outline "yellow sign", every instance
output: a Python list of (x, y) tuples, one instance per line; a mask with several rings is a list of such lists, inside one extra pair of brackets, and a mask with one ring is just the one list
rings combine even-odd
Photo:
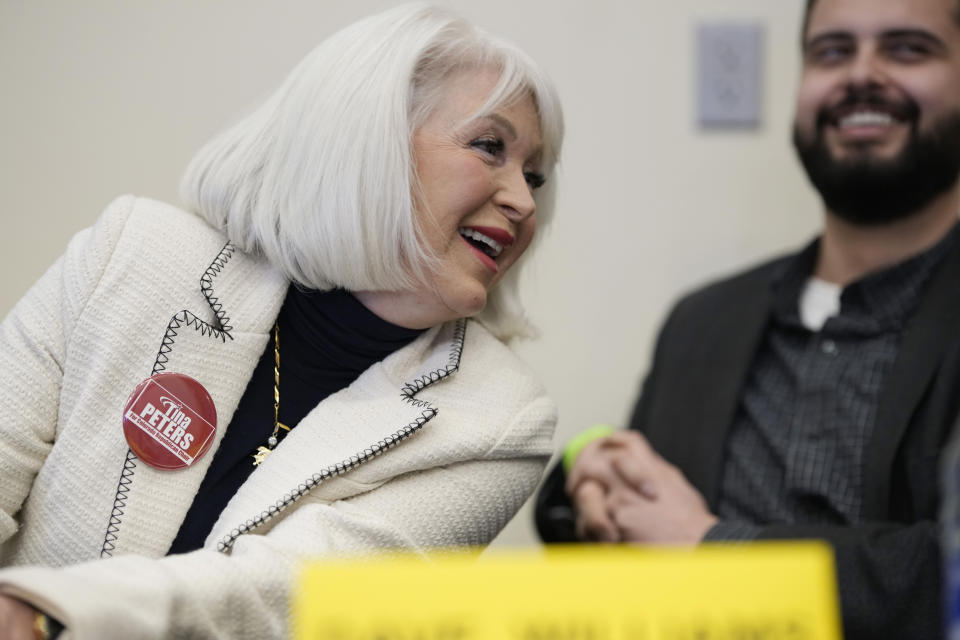
[(528, 553), (449, 554), (433, 558), (432, 563), (414, 557), (311, 564), (304, 572), (294, 598), (294, 628), (296, 640), (838, 640), (841, 636), (832, 554), (828, 546), (815, 543), (755, 543), (742, 546), (705, 546), (692, 550), (576, 546)]

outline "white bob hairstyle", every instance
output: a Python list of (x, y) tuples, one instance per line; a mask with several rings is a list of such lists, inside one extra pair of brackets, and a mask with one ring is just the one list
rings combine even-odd
[[(422, 245), (414, 209), (418, 184), (412, 159), (412, 134), (424, 123), (443, 96), (446, 79), (463, 70), (495, 69), (501, 77), (489, 98), (473, 117), (479, 117), (527, 96), (532, 98), (539, 116), (543, 146), (542, 171), (548, 177), (556, 164), (563, 136), (562, 114), (555, 88), (542, 70), (523, 52), (442, 9), (412, 3), (363, 19), (330, 36), (308, 55), (261, 106), (203, 147), (189, 163), (179, 188), (185, 204), (223, 232), (232, 243), (244, 251), (261, 254), (294, 282), (312, 289), (399, 290), (425, 286), (436, 257)], [(478, 317), (501, 340), (532, 333), (517, 296), (517, 264), (488, 296), (487, 306)], [(535, 192), (539, 228), (550, 221), (556, 181), (550, 180)]]

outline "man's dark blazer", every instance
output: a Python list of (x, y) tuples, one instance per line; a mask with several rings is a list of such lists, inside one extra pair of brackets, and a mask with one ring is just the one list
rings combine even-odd
[[(940, 501), (938, 461), (952, 432), (960, 404), (960, 246), (958, 242), (936, 269), (902, 335), (898, 357), (887, 378), (879, 402), (875, 428), (864, 458), (864, 523), (855, 525), (769, 524), (762, 529), (762, 539), (826, 539), (835, 550), (846, 639), (891, 638), (929, 639), (942, 636), (938, 510)], [(727, 438), (747, 375), (771, 317), (773, 301), (772, 278), (777, 267), (790, 258), (781, 258), (700, 290), (682, 299), (671, 312), (660, 334), (650, 370), (629, 427), (643, 432), (657, 451), (681, 469), (714, 511), (717, 505)], [(550, 474), (537, 499), (536, 528), (545, 542), (574, 542), (574, 513), (563, 490), (564, 474), (559, 464)]]

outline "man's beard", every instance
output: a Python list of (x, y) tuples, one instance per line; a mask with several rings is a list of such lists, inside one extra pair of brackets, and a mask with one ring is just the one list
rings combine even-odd
[[(934, 123), (928, 132), (920, 133), (917, 127), (919, 109), (912, 102), (901, 106), (901, 110), (912, 124), (910, 136), (902, 150), (894, 157), (887, 159), (872, 158), (866, 155), (844, 159), (835, 159), (827, 147), (824, 132), (831, 113), (825, 111), (819, 114), (814, 139), (803, 136), (795, 126), (793, 136), (794, 146), (811, 182), (819, 192), (827, 208), (839, 217), (851, 223), (861, 225), (879, 225), (908, 217), (954, 186), (960, 175), (960, 111), (951, 113)], [(842, 104), (879, 104), (881, 99), (874, 97), (852, 96)]]

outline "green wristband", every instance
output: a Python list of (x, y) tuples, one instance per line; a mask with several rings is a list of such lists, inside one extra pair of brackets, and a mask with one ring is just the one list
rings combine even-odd
[(574, 464), (579, 453), (592, 441), (609, 436), (617, 430), (613, 426), (602, 424), (596, 424), (581, 432), (569, 441), (564, 450), (562, 462), (563, 468), (565, 473), (569, 473)]

